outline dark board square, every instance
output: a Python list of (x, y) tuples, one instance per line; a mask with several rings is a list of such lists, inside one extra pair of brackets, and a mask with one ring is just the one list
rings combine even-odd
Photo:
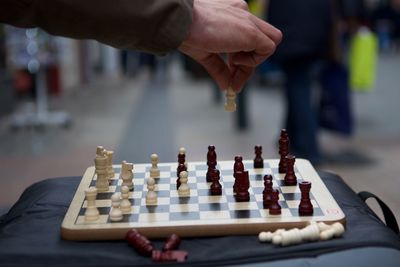
[[(163, 178), (155, 179), (156, 184), (170, 184), (172, 180), (174, 180), (175, 177), (171, 177), (173, 178)], [(176, 178), (177, 180), (177, 177)]]
[(115, 192), (100, 192), (102, 193), (98, 193), (96, 199), (98, 200), (102, 200), (111, 199), (111, 198), (114, 193)]
[(232, 176), (233, 174), (233, 170), (222, 170), (221, 172), (220, 170), (220, 175), (223, 176)]
[[(158, 166), (158, 169), (162, 172), (169, 172), (171, 169), (171, 167), (169, 166)], [(149, 172), (151, 168), (151, 166), (146, 166), (146, 172)]]
[(168, 213), (169, 211), (169, 205), (163, 205), (149, 206), (145, 205), (140, 207), (140, 213)]
[[(324, 216), (323, 212), (319, 207), (315, 208), (315, 206), (313, 210), (313, 215), (311, 216)], [(289, 209), (293, 217), (294, 216), (296, 217), (300, 216), (298, 210), (298, 208), (293, 208)]]
[(244, 218), (261, 218), (261, 215), (259, 211), (257, 210), (233, 210), (235, 211), (230, 211), (230, 214), (231, 218), (237, 218), (235, 219)]
[(210, 192), (210, 190), (208, 189), (199, 189), (197, 190), (198, 196), (207, 196), (211, 195)]
[(209, 167), (205, 164), (203, 165), (204, 164), (200, 165), (196, 165), (195, 168), (197, 171), (207, 170), (208, 168)]
[(145, 177), (145, 173), (143, 172), (139, 173), (134, 173), (134, 177), (133, 180), (134, 182), (136, 178), (139, 179), (144, 179)]
[(281, 202), (281, 200), (278, 202), (282, 209), (283, 208), (288, 208), (287, 202), (283, 200)]
[(200, 216), (198, 212), (171, 212), (169, 215), (169, 216), (170, 221), (174, 221), (191, 220), (199, 220), (200, 218)]
[(111, 221), (109, 216), (106, 223), (122, 223), (137, 222), (139, 217), (139, 214), (123, 214), (123, 219), (120, 221)]
[(301, 193), (282, 193), (283, 196), (285, 200), (300, 200), (301, 198)]
[(157, 197), (169, 197), (170, 195), (170, 191), (165, 190), (162, 190), (158, 191), (154, 191), (157, 193)]
[(198, 202), (199, 201), (197, 196), (192, 196), (188, 197), (171, 197), (170, 200), (170, 204), (197, 204)]
[(229, 210), (229, 207), (227, 203), (202, 203), (198, 205), (200, 206), (199, 207), (200, 211), (216, 211), (225, 210)]

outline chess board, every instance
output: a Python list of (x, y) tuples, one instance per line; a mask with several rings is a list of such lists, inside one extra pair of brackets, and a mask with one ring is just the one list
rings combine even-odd
[[(249, 171), (250, 185), (249, 191), (250, 197), (250, 202), (236, 202), (234, 197), (233, 188), (234, 181), (233, 172), (234, 161), (220, 161), (217, 166), (221, 174), (220, 182), (223, 188), (222, 196), (212, 196), (209, 192), (210, 183), (206, 182), (207, 166), (205, 162), (188, 162), (190, 197), (179, 197), (176, 187), (176, 175), (177, 163), (159, 163), (160, 178), (156, 179), (157, 205), (153, 206), (146, 206), (146, 180), (149, 176), (150, 164), (134, 164), (134, 190), (130, 192), (129, 199), (133, 205), (130, 214), (124, 214), (123, 220), (118, 222), (110, 222), (109, 213), (111, 209), (111, 197), (113, 193), (121, 191), (122, 179), (119, 178), (121, 170), (120, 166), (114, 165), (115, 175), (107, 192), (101, 192), (97, 194), (96, 205), (100, 213), (100, 218), (93, 222), (86, 222), (84, 216), (87, 203), (84, 190), (90, 186), (95, 186), (96, 176), (94, 167), (89, 167), (86, 171), (72, 201), (62, 224), (61, 234), (64, 239), (73, 240), (100, 240), (123, 239), (128, 229), (135, 228), (150, 238), (165, 237), (173, 233), (186, 237), (255, 234), (261, 231), (270, 231), (281, 228), (305, 227), (310, 220), (332, 223), (339, 221), (345, 223), (345, 215), (336, 202), (308, 160), (296, 159), (295, 170), (298, 182), (306, 180), (312, 182), (310, 197), (314, 208), (313, 216), (299, 216), (298, 210), (301, 194), (298, 186), (285, 186), (283, 182), (284, 174), (278, 174), (278, 168), (279, 160), (264, 160), (264, 169), (253, 169), (253, 161), (243, 161), (245, 170)], [(282, 208), (282, 215), (270, 215), (268, 209), (264, 209), (262, 192), (264, 188), (263, 178), (264, 174), (272, 174), (274, 187), (279, 190), (279, 203)]]

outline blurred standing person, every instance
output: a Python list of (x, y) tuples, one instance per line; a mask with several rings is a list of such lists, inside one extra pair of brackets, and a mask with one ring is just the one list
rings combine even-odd
[(329, 50), (330, 39), (334, 23), (333, 6), (330, 0), (305, 0), (301, 1), (279, 0), (269, 0), (268, 7), (268, 22), (281, 30), (284, 37), (281, 43), (272, 59), (276, 64), (280, 65), (286, 77), (285, 90), (286, 111), (285, 126), (290, 136), (292, 153), (298, 157), (309, 159), (314, 164), (319, 164), (321, 161), (321, 154), (317, 139), (318, 129), (318, 122), (316, 106), (313, 100), (313, 93), (312, 88), (313, 80), (312, 75), (315, 67), (319, 61), (327, 57)]

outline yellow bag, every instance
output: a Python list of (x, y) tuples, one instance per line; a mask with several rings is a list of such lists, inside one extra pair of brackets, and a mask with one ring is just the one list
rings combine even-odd
[(349, 57), (349, 64), (350, 84), (351, 90), (361, 92), (369, 91), (372, 89), (375, 83), (376, 69), (376, 61), (378, 50), (378, 43), (377, 38), (367, 27), (362, 27), (355, 35), (352, 39), (350, 44)]

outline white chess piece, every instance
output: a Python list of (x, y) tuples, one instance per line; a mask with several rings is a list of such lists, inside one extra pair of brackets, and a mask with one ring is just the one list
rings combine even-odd
[(311, 223), (311, 224), (300, 230), (300, 233), (303, 241), (315, 241), (319, 240), (320, 236), (320, 231), (316, 223)]
[(107, 175), (109, 180), (114, 178), (115, 174), (114, 170), (113, 169), (113, 156), (114, 152), (112, 151), (106, 150), (105, 153), (107, 157)]
[(146, 205), (155, 205), (157, 202), (157, 195), (155, 191), (155, 182), (154, 178), (150, 177), (149, 177), (147, 181), (147, 187), (148, 191), (146, 197)]
[(121, 178), (123, 182), (122, 181), (122, 186), (127, 186), (131, 191), (134, 187), (133, 178), (134, 178), (133, 171), (133, 163), (127, 163), (126, 161), (122, 161), (121, 168)]
[(126, 186), (122, 186), (121, 190), (122, 192), (122, 200), (120, 204), (120, 208), (123, 213), (129, 213), (131, 210), (131, 202), (129, 200), (129, 188)]
[(112, 207), (110, 213), (110, 220), (113, 221), (121, 221), (123, 218), (123, 214), (120, 208), (121, 197), (120, 193), (114, 193), (111, 198), (112, 203)]
[(278, 245), (285, 246), (298, 244), (303, 242), (300, 232), (301, 231), (297, 228), (293, 228), (293, 229), (286, 231), (283, 232), (278, 235), (274, 236), (272, 241), (274, 245)]
[(272, 242), (273, 237), (276, 235), (278, 235), (283, 232), (287, 230), (284, 229), (278, 229), (274, 232), (260, 232), (259, 237), (259, 241), (262, 242)]
[(152, 166), (150, 170), (150, 177), (155, 178), (159, 178), (160, 176), (160, 170), (159, 170), (157, 165), (158, 163), (158, 155), (156, 154), (152, 154), (151, 157), (151, 162)]
[(326, 240), (334, 238), (332, 237), (337, 237), (342, 236), (345, 230), (343, 225), (341, 223), (337, 222), (330, 226), (330, 228), (325, 230), (320, 233), (320, 239), (322, 240)]
[(188, 185), (188, 173), (187, 171), (184, 171), (180, 172), (180, 178), (179, 180), (181, 184), (178, 189), (178, 193), (180, 197), (186, 197), (190, 196), (190, 188)]
[(96, 187), (100, 193), (101, 192), (108, 191), (109, 189), (109, 185), (107, 173), (107, 157), (104, 152), (104, 148), (102, 146), (98, 146), (96, 152), (96, 158), (94, 159), (95, 165), (95, 171), (97, 175), (96, 183)]
[(87, 202), (87, 205), (85, 213), (85, 220), (88, 221), (96, 221), (99, 217), (99, 212), (96, 206), (96, 201), (97, 191), (96, 187), (89, 187), (89, 188), (85, 190), (85, 194)]
[(232, 112), (236, 111), (236, 94), (230, 86), (227, 90), (226, 94), (226, 98), (225, 109), (227, 111)]

